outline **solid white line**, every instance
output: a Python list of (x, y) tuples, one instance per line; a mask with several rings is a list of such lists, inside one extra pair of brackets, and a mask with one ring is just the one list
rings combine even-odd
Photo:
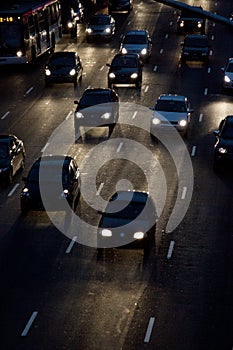
[(158, 66), (156, 65), (155, 64), (153, 71), (157, 71)]
[(160, 51), (160, 54), (162, 54), (164, 50), (162, 48)]
[(120, 151), (123, 145), (123, 141), (122, 143), (121, 141), (117, 149), (117, 152), (121, 152)]
[(34, 88), (35, 87), (31, 87), (26, 91), (26, 95), (30, 93)]
[(19, 185), (19, 184), (18, 182), (8, 194), (8, 197), (12, 196), (12, 195), (18, 187)]
[(173, 24), (172, 20), (169, 24), (171, 27)]
[(137, 115), (138, 111), (135, 111), (133, 114), (132, 119), (135, 119), (136, 115)]
[(155, 321), (155, 317), (151, 317), (149, 321), (149, 322), (146, 333), (144, 340), (144, 343), (148, 343), (150, 340), (151, 335), (153, 327)]
[(202, 122), (203, 118), (203, 114), (201, 113), (199, 116), (199, 122)]
[(211, 57), (213, 55), (213, 51), (211, 49), (209, 54), (210, 54)]
[(187, 190), (187, 187), (183, 187), (182, 196), (181, 194), (181, 199), (185, 199), (186, 194)]
[(131, 23), (131, 21), (129, 21), (128, 24), (129, 26)]
[(193, 146), (191, 154), (191, 156), (195, 156), (196, 152), (196, 146)]
[(32, 313), (32, 315), (29, 320), (26, 326), (21, 334), (21, 336), (26, 336), (30, 328), (36, 317), (38, 313), (39, 312), (35, 311)]
[(168, 34), (166, 34), (165, 37), (166, 40), (168, 38)]
[(69, 254), (71, 251), (77, 239), (77, 236), (74, 236), (71, 241), (65, 252), (67, 254)]
[(42, 154), (43, 153), (50, 143), (46, 143), (46, 144), (41, 150)]
[(215, 40), (213, 39), (215, 38), (213, 34), (211, 37), (211, 40)]
[(216, 24), (214, 23), (216, 22), (213, 22), (213, 26), (214, 28)]
[(10, 111), (6, 112), (1, 118), (2, 120), (6, 118), (10, 113)]
[(67, 115), (65, 119), (66, 119), (66, 120), (70, 118), (70, 117), (73, 113), (73, 111), (70, 111)]
[(212, 72), (211, 71), (211, 67), (208, 67), (208, 73)]
[(144, 92), (147, 92), (149, 88), (148, 84), (145, 88)]
[(96, 193), (97, 196), (99, 196), (102, 189), (103, 189), (104, 183), (102, 182), (99, 187)]
[(103, 70), (105, 66), (102, 66), (100, 69), (101, 72)]
[(172, 254), (175, 242), (173, 241), (171, 241), (169, 247), (168, 254), (167, 255), (167, 259), (171, 259)]
[(208, 88), (205, 88), (204, 93), (204, 95), (207, 95), (208, 93)]

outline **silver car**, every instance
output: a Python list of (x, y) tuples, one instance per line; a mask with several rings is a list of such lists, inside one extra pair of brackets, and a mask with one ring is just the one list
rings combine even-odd
[(105, 39), (110, 40), (113, 36), (115, 33), (115, 22), (114, 18), (110, 15), (106, 14), (95, 14), (91, 19), (89, 23), (86, 28), (86, 37), (88, 42), (92, 41), (94, 39)]
[(233, 58), (229, 58), (224, 68), (223, 66), (221, 69), (222, 70), (224, 74), (222, 82), (222, 85), (223, 89), (233, 89)]
[(191, 114), (193, 111), (190, 107), (190, 103), (187, 97), (182, 95), (172, 94), (161, 94), (157, 100), (154, 108), (153, 109), (153, 113), (151, 123), (151, 135), (153, 136), (158, 128), (162, 129), (166, 131), (170, 127), (175, 127), (182, 136), (187, 137)]
[(135, 53), (139, 54), (141, 59), (145, 62), (148, 62), (150, 57), (151, 57), (152, 43), (151, 39), (147, 30), (131, 30), (127, 32), (122, 36), (122, 40), (120, 46), (120, 53), (126, 54), (129, 53)]

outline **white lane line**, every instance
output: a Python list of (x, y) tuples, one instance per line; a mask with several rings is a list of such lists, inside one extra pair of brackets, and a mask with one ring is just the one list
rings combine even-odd
[(167, 259), (171, 259), (172, 254), (175, 243), (174, 241), (171, 241), (169, 247), (167, 255)]
[(162, 54), (164, 50), (165, 49), (161, 49), (160, 52), (160, 54)]
[(117, 152), (121, 152), (120, 151), (123, 145), (123, 141), (122, 143), (121, 141), (117, 149)]
[(212, 25), (214, 28), (216, 25), (216, 23), (214, 21)]
[(205, 88), (204, 91), (204, 95), (207, 95), (208, 93), (208, 88)]
[(211, 57), (213, 55), (213, 51), (211, 49), (209, 54), (210, 54)]
[(166, 40), (168, 38), (168, 34), (166, 34), (165, 37)]
[(26, 95), (27, 95), (35, 88), (33, 86), (31, 87), (26, 91)]
[(151, 317), (149, 321), (149, 322), (146, 333), (144, 340), (144, 343), (149, 343), (151, 335), (155, 320), (155, 317)]
[(187, 187), (183, 187), (182, 196), (181, 194), (181, 199), (185, 199), (185, 198), (187, 191)]
[(203, 118), (203, 114), (201, 113), (199, 116), (199, 122), (202, 122)]
[(153, 71), (156, 72), (158, 67), (159, 66), (155, 65)]
[(196, 152), (196, 148), (198, 147), (194, 146), (193, 146), (191, 154), (191, 156), (195, 156)]
[(148, 84), (145, 88), (144, 92), (147, 92), (149, 88)]
[(101, 72), (103, 70), (105, 66), (102, 66), (100, 69)]
[(71, 241), (65, 252), (67, 254), (69, 254), (71, 251), (77, 239), (77, 236), (74, 236)]
[(132, 119), (135, 119), (136, 115), (137, 115), (138, 111), (135, 111), (133, 114)]
[(102, 189), (103, 189), (104, 183), (102, 182), (99, 187), (96, 193), (96, 196), (99, 196)]
[(19, 186), (19, 183), (17, 183), (8, 194), (8, 197), (12, 196), (15, 191)]
[(131, 23), (131, 21), (129, 21), (128, 24), (129, 26)]
[(10, 111), (7, 111), (1, 118), (2, 120), (6, 118), (10, 113)]
[(215, 38), (213, 34), (211, 37), (211, 40), (214, 40)]
[(208, 67), (208, 73), (212, 72), (211, 71), (211, 67)]
[(48, 147), (50, 143), (49, 142), (47, 143), (46, 144), (41, 150), (42, 154), (44, 152), (47, 147)]
[(36, 312), (35, 310), (32, 314), (32, 315), (29, 320), (22, 333), (21, 332), (21, 336), (26, 336), (31, 326), (38, 314), (37, 310)]
[(73, 111), (70, 111), (67, 115), (65, 119), (68, 120), (71, 116), (72, 114), (73, 116)]
[(171, 20), (169, 24), (171, 27), (173, 24), (173, 22)]

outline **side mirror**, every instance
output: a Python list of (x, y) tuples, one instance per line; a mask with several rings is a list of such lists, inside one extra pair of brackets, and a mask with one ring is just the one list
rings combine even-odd
[(154, 111), (156, 109), (153, 107), (149, 107), (149, 109)]
[(77, 104), (78, 106), (79, 102), (78, 100), (74, 100), (74, 104)]
[(192, 109), (188, 109), (188, 113), (193, 113), (195, 111)]
[(105, 66), (110, 67), (110, 64), (108, 63), (105, 64), (107, 65)]
[(182, 42), (181, 41), (180, 46), (184, 46), (184, 42)]
[(219, 134), (219, 130), (216, 130), (212, 133), (217, 137)]
[(224, 72), (225, 70), (225, 68), (224, 67), (219, 68), (222, 69), (220, 70)]

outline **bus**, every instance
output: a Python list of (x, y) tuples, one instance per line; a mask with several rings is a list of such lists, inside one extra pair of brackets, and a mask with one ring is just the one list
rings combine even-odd
[(23, 64), (34, 62), (39, 56), (48, 51), (54, 51), (56, 43), (60, 41), (62, 35), (61, 14), (59, 0), (22, 0), (18, 4), (14, 0), (10, 0), (0, 5), (0, 65)]

